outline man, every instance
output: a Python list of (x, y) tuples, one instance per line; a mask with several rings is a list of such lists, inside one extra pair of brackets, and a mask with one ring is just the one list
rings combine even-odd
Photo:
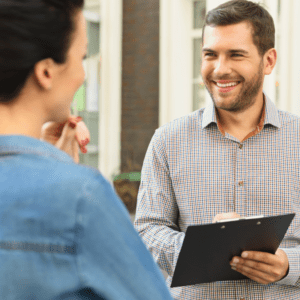
[(170, 285), (187, 226), (210, 223), (214, 220), (242, 216), (262, 215), (269, 216), (295, 212), (296, 216), (276, 254), (248, 251), (230, 261), (231, 267), (250, 278), (242, 281), (226, 281), (172, 288), (171, 293), (175, 299), (300, 299), (299, 279), (300, 271), (300, 260), (299, 185), (300, 175), (299, 171), (300, 143), (299, 117), (286, 112), (279, 111), (263, 91), (264, 76), (270, 74), (275, 66), (277, 55), (274, 48), (275, 32), (273, 19), (267, 11), (258, 4), (244, 0), (234, 0), (223, 4), (209, 12), (206, 17), (203, 32), (202, 77), (212, 99), (212, 104), (159, 128), (155, 133), (149, 146), (144, 162), (135, 223), (136, 227), (159, 266), (168, 273), (167, 283)]

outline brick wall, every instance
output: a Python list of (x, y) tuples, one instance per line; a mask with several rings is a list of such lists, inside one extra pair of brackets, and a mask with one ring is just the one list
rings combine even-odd
[(159, 0), (123, 0), (123, 42), (122, 65), (122, 90), (121, 149), (121, 172), (136, 171), (140, 171), (147, 148), (156, 128), (158, 128), (158, 110), (159, 88)]

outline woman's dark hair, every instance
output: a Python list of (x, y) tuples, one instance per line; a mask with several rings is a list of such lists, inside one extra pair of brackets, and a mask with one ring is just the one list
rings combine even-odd
[(260, 55), (262, 56), (270, 49), (275, 47), (275, 29), (274, 22), (272, 17), (265, 8), (258, 4), (250, 1), (244, 0), (233, 0), (225, 3), (208, 12), (205, 19), (202, 35), (202, 40), (204, 35), (205, 26), (223, 26), (235, 24), (246, 21), (252, 25), (252, 31), (253, 41), (257, 48)]
[(40, 61), (47, 58), (52, 58), (56, 63), (61, 64), (65, 63), (67, 58), (67, 53), (71, 44), (72, 34), (75, 29), (74, 17), (77, 11), (83, 9), (84, 0), (0, 0), (0, 103), (6, 103), (10, 102), (18, 96), (25, 84), (27, 79), (33, 72), (35, 64)]

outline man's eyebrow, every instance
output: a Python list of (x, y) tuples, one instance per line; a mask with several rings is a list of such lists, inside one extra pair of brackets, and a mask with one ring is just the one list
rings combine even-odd
[[(232, 54), (235, 53), (242, 53), (248, 55), (249, 53), (249, 52), (243, 49), (230, 49), (232, 50), (228, 50), (227, 52)], [(209, 48), (204, 48), (203, 47), (202, 52), (208, 52), (215, 53), (217, 52)]]
[(243, 49), (234, 49), (232, 50), (227, 51), (230, 53), (238, 53), (249, 54), (249, 52)]
[(207, 48), (203, 48), (202, 51), (203, 52), (213, 52), (214, 54), (215, 51), (211, 49)]

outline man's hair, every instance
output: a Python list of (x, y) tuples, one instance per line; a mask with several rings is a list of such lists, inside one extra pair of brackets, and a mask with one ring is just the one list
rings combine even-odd
[(228, 25), (237, 24), (241, 22), (247, 22), (252, 25), (252, 33), (253, 41), (258, 50), (259, 54), (262, 56), (270, 49), (275, 47), (275, 29), (274, 22), (272, 17), (267, 10), (260, 5), (246, 0), (233, 0), (222, 4), (214, 9), (213, 9), (207, 13), (204, 24), (202, 34), (202, 41), (203, 43), (204, 31), (206, 26), (224, 26)]
[(73, 34), (75, 30), (75, 14), (83, 8), (84, 0), (0, 0), (0, 103), (5, 103), (12, 102), (20, 93), (28, 78), (33, 72), (35, 64), (40, 61), (47, 58), (51, 58), (57, 63), (62, 64), (66, 62), (67, 57), (67, 53), (70, 47)]

